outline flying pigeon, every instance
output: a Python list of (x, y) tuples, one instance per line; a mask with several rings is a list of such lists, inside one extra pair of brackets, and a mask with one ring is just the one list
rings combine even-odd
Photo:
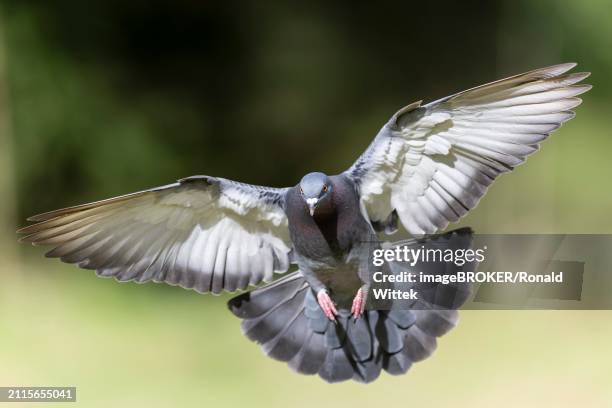
[[(539, 148), (539, 143), (575, 114), (571, 111), (582, 102), (577, 96), (590, 89), (590, 85), (578, 85), (590, 73), (568, 73), (576, 64), (568, 63), (532, 71), (467, 90), (427, 104), (415, 102), (397, 111), (379, 132), (367, 149), (348, 170), (334, 176), (316, 172), (305, 175), (296, 186), (285, 188), (262, 187), (210, 176), (191, 176), (165, 186), (29, 217), (35, 223), (19, 230), (24, 242), (53, 247), (46, 255), (121, 281), (163, 282), (204, 293), (244, 291), (263, 282), (269, 284), (241, 294), (229, 301), (229, 310), (241, 319), (244, 335), (261, 345), (266, 354), (284, 362), (302, 374), (317, 374), (328, 383), (349, 380), (371, 382), (384, 370), (393, 375), (405, 373), (413, 363), (428, 357), (436, 347), (436, 339), (457, 325), (457, 308), (416, 308), (381, 310), (366, 308), (371, 281), (370, 268), (362, 253), (379, 247), (378, 234), (391, 234), (402, 225), (412, 236), (449, 247), (467, 246), (471, 232), (465, 229), (433, 236), (474, 208), (498, 175), (511, 171)], [(274, 276), (297, 268), (276, 281)]]

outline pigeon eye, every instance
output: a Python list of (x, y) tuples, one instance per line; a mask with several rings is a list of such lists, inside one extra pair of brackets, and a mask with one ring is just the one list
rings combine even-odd
[(326, 185), (324, 185), (322, 189), (322, 190), (325, 194), (328, 190), (328, 186)]
[(304, 192), (303, 194), (303, 190), (300, 186), (300, 192), (303, 196)]

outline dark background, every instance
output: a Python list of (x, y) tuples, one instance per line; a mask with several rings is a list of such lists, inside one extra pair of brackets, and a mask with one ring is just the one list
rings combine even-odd
[[(577, 36), (584, 27), (575, 25), (567, 4), (552, 2), (409, 2), (379, 2), (375, 8), (367, 2), (215, 2), (76, 1), (28, 2), (4, 0), (7, 96), (11, 103), (19, 218), (56, 207), (158, 185), (191, 174), (212, 174), (259, 184), (294, 185), (305, 172), (317, 170), (333, 173), (346, 169), (395, 110), (418, 99), (431, 100), (491, 80), (549, 64), (578, 60), (580, 68), (598, 71), (607, 61), (593, 49), (598, 47)], [(602, 96), (605, 89), (599, 88), (588, 97)], [(608, 79), (603, 75), (595, 75), (592, 83)]]

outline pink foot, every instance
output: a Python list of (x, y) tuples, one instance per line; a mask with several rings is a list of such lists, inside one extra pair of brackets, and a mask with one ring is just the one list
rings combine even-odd
[(336, 321), (335, 315), (339, 314), (338, 313), (334, 304), (326, 290), (323, 289), (318, 292), (317, 297), (318, 303), (324, 313), (329, 319), (335, 323)]
[(366, 301), (364, 291), (361, 289), (359, 289), (353, 300), (351, 311), (351, 312), (354, 316), (355, 320), (356, 319), (362, 316), (365, 308)]

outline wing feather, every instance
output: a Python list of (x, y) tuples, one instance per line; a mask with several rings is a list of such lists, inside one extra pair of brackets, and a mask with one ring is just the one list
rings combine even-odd
[(425, 105), (416, 102), (398, 111), (382, 129), (365, 152), (346, 173), (359, 187), (363, 208), (372, 222), (383, 227), (391, 212), (396, 211), (403, 225), (410, 233), (418, 235), (435, 233), (447, 227), (450, 222), (455, 222), (478, 204), (488, 187), (500, 174), (510, 171), (539, 149), (539, 144), (563, 123), (574, 117), (573, 109), (581, 103), (580, 95), (592, 87), (578, 83), (588, 77), (590, 73), (566, 73), (576, 65), (571, 63), (539, 69), (470, 89)]
[(283, 205), (286, 190), (255, 186), (207, 176), (193, 176), (169, 185), (96, 202), (54, 211), (30, 217), (35, 223), (17, 231), (25, 235), (20, 240), (37, 245), (48, 245), (53, 247), (46, 255), (88, 269), (94, 269), (100, 277), (113, 277), (119, 281), (162, 282), (194, 289), (199, 292), (218, 292), (246, 289), (249, 285), (272, 280), (274, 272), (282, 273), (288, 270), (291, 245)]

